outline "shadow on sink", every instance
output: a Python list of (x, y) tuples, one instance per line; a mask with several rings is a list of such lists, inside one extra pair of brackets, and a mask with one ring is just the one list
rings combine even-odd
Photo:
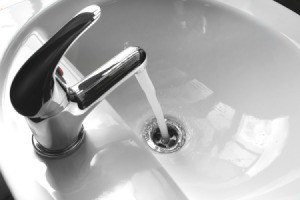
[[(126, 198), (143, 199), (185, 199), (176, 185), (169, 179), (167, 174), (153, 158), (150, 154), (145, 154), (145, 150), (140, 145), (137, 140), (130, 136), (130, 131), (125, 130), (116, 124), (109, 129), (105, 129), (106, 133), (99, 134), (99, 130), (95, 131), (87, 128), (88, 133), (85, 140), (79, 150), (72, 155), (63, 159), (42, 159), (39, 164), (44, 168), (45, 180), (40, 180), (40, 184), (49, 192), (54, 199), (93, 199), (97, 198), (104, 199), (122, 199)], [(107, 133), (112, 136), (107, 137)]]

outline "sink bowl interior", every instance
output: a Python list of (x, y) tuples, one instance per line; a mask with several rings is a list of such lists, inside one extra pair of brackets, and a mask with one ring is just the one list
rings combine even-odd
[[(182, 150), (173, 154), (163, 155), (154, 153), (155, 156), (189, 198), (194, 199), (199, 196), (209, 199), (253, 198), (257, 195), (265, 195), (265, 200), (276, 193), (276, 188), (284, 188), (286, 184), (292, 193), (298, 191), (300, 162), (297, 158), (298, 147), (299, 113), (300, 92), (299, 88), (300, 64), (299, 49), (288, 39), (259, 22), (252, 16), (221, 4), (210, 1), (191, 0), (187, 1), (152, 0), (145, 1), (125, 0), (105, 3), (102, 7), (102, 15), (100, 21), (76, 43), (67, 56), (82, 73), (87, 74), (122, 50), (125, 46), (138, 45), (145, 49), (148, 57), (147, 69), (156, 88), (158, 97), (165, 114), (177, 118), (185, 126), (188, 136), (186, 144)], [(132, 78), (114, 91), (107, 100), (139, 137), (145, 121), (153, 116), (151, 109), (135, 78)], [(291, 178), (297, 173), (297, 178)], [(279, 183), (283, 178), (285, 183)]]
[[(292, 199), (299, 197), (300, 171), (298, 136), (300, 116), (299, 112), (300, 92), (299, 88), (300, 64), (299, 47), (285, 36), (264, 24), (251, 15), (212, 0), (149, 0), (145, 1), (131, 0), (99, 0), (102, 11), (101, 19), (76, 42), (65, 56), (82, 74), (87, 75), (128, 46), (139, 46), (146, 50), (148, 58), (147, 70), (153, 82), (165, 115), (176, 118), (185, 128), (187, 135), (186, 145), (179, 151), (171, 154), (161, 154), (145, 150), (141, 133), (146, 121), (154, 116), (143, 92), (134, 77), (127, 81), (110, 94), (107, 98), (85, 122), (85, 126), (88, 132), (86, 142), (79, 151), (70, 157), (59, 160), (45, 160), (36, 156), (30, 142), (31, 133), (24, 119), (15, 112), (9, 102), (7, 85), (0, 102), (5, 108), (5, 118), (0, 114), (1, 125), (9, 134), (0, 135), (7, 141), (15, 141), (13, 148), (6, 142), (2, 142), (0, 157), (8, 163), (2, 166), (8, 177), (20, 177), (18, 182), (8, 181), (16, 194), (35, 194), (31, 198), (41, 199), (39, 195), (53, 199), (115, 199), (121, 197), (143, 199), (182, 199), (186, 196), (190, 199), (241, 199), (245, 200), (270, 199), (285, 199), (288, 193)], [(62, 19), (66, 19), (94, 1), (67, 0), (52, 4), (52, 8), (40, 13), (17, 34), (16, 38), (24, 36), (28, 27), (39, 27), (34, 30), (47, 39), (63, 25)], [(1, 76), (5, 76), (5, 83), (11, 81), (13, 71), (6, 66), (1, 66)], [(19, 49), (16, 42), (9, 48)], [(23, 59), (13, 66), (18, 66), (26, 60)], [(124, 122), (134, 131), (134, 136)], [(3, 153), (10, 148), (9, 154)], [(60, 25), (52, 22), (59, 21)], [(70, 13), (66, 14), (66, 7)]]

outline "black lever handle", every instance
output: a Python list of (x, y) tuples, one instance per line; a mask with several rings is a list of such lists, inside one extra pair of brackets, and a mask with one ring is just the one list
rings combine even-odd
[(12, 104), (17, 111), (22, 115), (30, 117), (35, 116), (39, 111), (44, 103), (48, 101), (51, 98), (54, 84), (53, 74), (59, 61), (69, 47), (75, 40), (78, 37), (99, 17), (100, 13), (90, 12), (81, 12), (73, 18), (65, 25), (37, 51), (29, 58), (21, 68), (15, 77), (11, 86), (10, 95)]

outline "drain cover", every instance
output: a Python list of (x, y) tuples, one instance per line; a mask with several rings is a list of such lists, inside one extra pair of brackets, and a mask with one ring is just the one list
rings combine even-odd
[(152, 120), (148, 122), (144, 128), (143, 133), (143, 137), (149, 147), (157, 152), (162, 153), (172, 153), (177, 151), (184, 145), (186, 138), (186, 134), (181, 124), (175, 120), (170, 118), (165, 118), (170, 138), (166, 140), (166, 139), (162, 138), (158, 125), (156, 118), (153, 118)]

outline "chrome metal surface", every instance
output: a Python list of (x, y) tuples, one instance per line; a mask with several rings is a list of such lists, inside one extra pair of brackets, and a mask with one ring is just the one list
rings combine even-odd
[(73, 87), (69, 87), (65, 85), (58, 79), (55, 80), (55, 86), (60, 95), (65, 98), (60, 105), (52, 102), (57, 107), (53, 109), (55, 112), (39, 118), (27, 118), (27, 121), (33, 133), (35, 140), (39, 143), (34, 143), (38, 154), (48, 157), (61, 157), (74, 151), (79, 145), (81, 140), (80, 133), (82, 133), (82, 123), (85, 118), (94, 108), (102, 100), (112, 91), (123, 82), (136, 73), (144, 68), (146, 64), (146, 56), (143, 50), (137, 47), (129, 47), (101, 67), (96, 71), (89, 75)]
[[(22, 96), (32, 98), (36, 103), (41, 105), (33, 106), (31, 110), (25, 107), (31, 101), (25, 98), (24, 105), (18, 98), (14, 98), (16, 103), (12, 100), (13, 105), (18, 112), (26, 117), (28, 123), (33, 133), (33, 143), (36, 151), (40, 155), (53, 158), (65, 156), (76, 150), (81, 143), (84, 137), (84, 132), (82, 123), (85, 118), (95, 107), (100, 102), (112, 91), (122, 83), (137, 72), (143, 69), (146, 64), (146, 54), (140, 47), (128, 47), (97, 70), (86, 77), (74, 86), (70, 87), (68, 81), (53, 72), (53, 79), (43, 85), (51, 85), (42, 91), (42, 99), (36, 100), (39, 96), (34, 91), (32, 95), (24, 95)], [(55, 39), (62, 40), (67, 40), (71, 46), (81, 34), (96, 21), (92, 21), (91, 24), (80, 30), (79, 36), (68, 38), (69, 33), (77, 29), (73, 27), (73, 24), (68, 23), (62, 29), (67, 33), (63, 35), (59, 32), (50, 39), (42, 48), (47, 45), (42, 51), (38, 50), (37, 52), (43, 52), (44, 57), (49, 59), (50, 64), (52, 64), (51, 59), (55, 60), (50, 51), (47, 58), (45, 48), (53, 49), (54, 52), (56, 48), (48, 48), (54, 45), (59, 45)], [(13, 91), (11, 88), (11, 97), (18, 97), (15, 91), (19, 91), (24, 94), (24, 88), (22, 84), (30, 82), (31, 76), (36, 76), (39, 72), (33, 74), (27, 73), (29, 64), (36, 63), (31, 60), (42, 60), (38, 57), (39, 53), (35, 54), (30, 58), (31, 61), (25, 63), (21, 69), (22, 71), (16, 75), (17, 80)], [(95, 5), (91, 5), (79, 12), (72, 20), (77, 16), (85, 17), (87, 15), (78, 15), (83, 13), (94, 14), (93, 20), (97, 20), (100, 15), (100, 8)], [(22, 73), (26, 74), (30, 79), (22, 77)], [(26, 114), (37, 113), (32, 116)], [(23, 69), (26, 64), (27, 69)], [(24, 83), (21, 82), (24, 78)]]
[(85, 138), (85, 135), (86, 133), (82, 125), (82, 128), (78, 136), (77, 140), (68, 147), (58, 150), (50, 150), (45, 148), (38, 142), (34, 136), (32, 136), (32, 143), (34, 147), (36, 152), (40, 155), (44, 157), (51, 158), (62, 158), (67, 156), (71, 154), (80, 147)]
[(186, 139), (186, 133), (183, 126), (175, 119), (170, 117), (165, 118), (165, 119), (168, 129), (170, 137), (167, 141), (161, 137), (161, 136), (156, 118), (153, 118), (151, 121), (147, 122), (142, 132), (143, 139), (144, 139), (150, 148), (159, 153), (172, 153), (176, 152), (182, 148), (185, 143)]
[(129, 47), (123, 51), (108, 62), (95, 71), (93, 72), (84, 79), (77, 84), (71, 88), (69, 88), (69, 94), (71, 101), (77, 102), (80, 108), (84, 109), (89, 106), (98, 99), (98, 101), (104, 99), (111, 91), (117, 87), (123, 82), (143, 68), (145, 66), (146, 56), (144, 51), (138, 47)]
[(99, 6), (95, 5), (91, 5), (83, 9), (70, 20), (53, 35), (46, 43), (30, 56), (18, 71), (13, 80), (10, 91), (10, 96), (11, 102), (17, 112), (29, 118), (34, 118), (35, 121), (40, 118), (44, 118), (48, 116), (52, 116), (62, 111), (59, 107), (64, 109), (65, 105), (57, 106), (66, 103), (66, 98), (62, 89), (55, 85), (55, 72), (59, 62), (65, 53), (78, 38), (84, 33), (99, 19), (101, 11)]

